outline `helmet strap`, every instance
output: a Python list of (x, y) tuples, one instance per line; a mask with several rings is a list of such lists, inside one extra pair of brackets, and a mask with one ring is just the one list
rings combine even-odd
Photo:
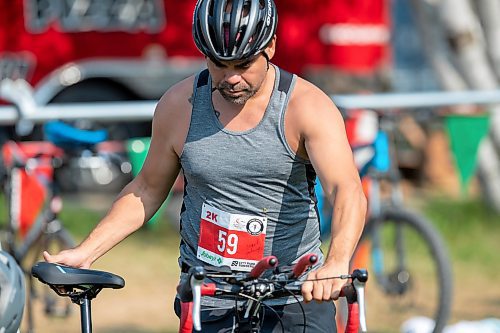
[(264, 50), (262, 53), (265, 58), (266, 58), (267, 62), (267, 70), (269, 70), (270, 59), (266, 52)]

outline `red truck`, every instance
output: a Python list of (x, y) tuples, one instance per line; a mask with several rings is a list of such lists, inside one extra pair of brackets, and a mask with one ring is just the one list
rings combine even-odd
[[(90, 87), (99, 86), (90, 97), (99, 98), (156, 98), (173, 82), (197, 69), (203, 61), (191, 38), (192, 14), (195, 0), (106, 0), (11, 0), (0, 2), (0, 78), (25, 78), (36, 87), (38, 101), (45, 104), (56, 98), (62, 99), (68, 88), (84, 84), (85, 88), (78, 89), (64, 99), (76, 98)], [(306, 65), (333, 65), (356, 71), (370, 71), (385, 59), (389, 37), (388, 24), (388, 12), (385, 1), (351, 0), (276, 0), (280, 16), (280, 27), (276, 62), (285, 68), (300, 73)]]
[[(103, 101), (156, 100), (173, 84), (204, 67), (204, 59), (193, 43), (191, 32), (192, 16), (196, 0), (0, 0), (0, 80), (23, 78), (33, 86), (37, 104)], [(274, 62), (285, 69), (304, 75), (308, 68), (336, 67), (349, 72), (368, 75), (386, 61), (389, 42), (389, 18), (387, 0), (276, 0), (279, 14), (278, 49)], [(107, 125), (111, 140), (150, 135), (150, 125), (146, 123), (123, 123), (118, 126)], [(10, 132), (1, 130), (0, 141), (7, 139)], [(78, 126), (85, 128), (95, 125), (81, 120)]]
[(33, 85), (37, 103), (41, 105), (54, 102), (110, 101), (144, 99), (157, 99), (170, 85), (200, 68), (203, 60), (194, 45), (190, 33), (194, 1), (130, 0), (10, 0), (0, 2), (0, 78), (23, 78)]
[[(191, 32), (192, 13), (196, 0), (10, 0), (0, 2), (0, 78), (24, 78), (34, 86), (37, 103), (141, 99), (156, 99), (174, 82), (194, 72), (203, 65), (203, 59), (192, 41)], [(388, 25), (388, 10), (384, 0), (276, 0), (280, 16), (280, 27), (278, 33), (278, 50), (275, 62), (286, 69), (300, 73), (309, 65), (332, 65), (359, 72), (369, 72), (385, 60), (389, 36)]]

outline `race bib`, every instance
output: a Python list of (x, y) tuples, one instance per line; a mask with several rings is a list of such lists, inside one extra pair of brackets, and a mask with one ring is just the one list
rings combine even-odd
[(229, 266), (232, 270), (241, 271), (250, 271), (263, 256), (264, 250), (267, 221), (265, 217), (228, 213), (203, 203), (200, 226), (200, 234), (197, 253), (197, 258), (205, 262), (215, 266)]

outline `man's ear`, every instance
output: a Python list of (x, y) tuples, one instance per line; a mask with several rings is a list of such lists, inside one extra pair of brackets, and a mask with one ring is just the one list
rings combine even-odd
[(272, 39), (268, 45), (264, 50), (269, 60), (273, 58), (275, 54), (275, 50), (277, 37), (275, 34)]

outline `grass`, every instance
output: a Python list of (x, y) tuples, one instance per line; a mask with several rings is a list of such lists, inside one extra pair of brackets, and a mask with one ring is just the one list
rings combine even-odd
[[(96, 331), (106, 333), (128, 332), (133, 333), (177, 332), (178, 320), (175, 316), (172, 307), (176, 286), (179, 276), (177, 265), (179, 239), (178, 232), (171, 221), (166, 220), (171, 217), (165, 214), (156, 224), (143, 228), (118, 245), (103, 257), (96, 261), (92, 268), (113, 272), (123, 277), (126, 281), (126, 287), (119, 291), (105, 290), (99, 295), (99, 299), (92, 304), (94, 327)], [(59, 218), (78, 243), (84, 239), (104, 215), (111, 203), (111, 196), (103, 196), (99, 194), (90, 194), (90, 201), (88, 195), (72, 195), (64, 196), (64, 206)], [(69, 318), (55, 318), (42, 315), (42, 303), (35, 300), (35, 323), (36, 331), (42, 333), (68, 333), (79, 332), (80, 323), (77, 307), (72, 308), (74, 312)], [(7, 213), (4, 197), (0, 197), (0, 225), (5, 224)], [(23, 322), (22, 331), (27, 331), (26, 315)], [(41, 284), (36, 284), (37, 288), (41, 288)]]
[[(432, 197), (422, 201), (418, 206), (418, 210), (430, 220), (442, 234), (449, 247), (452, 256), (463, 261), (485, 265), (491, 263), (500, 249), (500, 243), (497, 238), (500, 233), (500, 215), (492, 211), (479, 198), (457, 199), (452, 199), (444, 197)], [(64, 208), (60, 214), (61, 219), (66, 227), (76, 239), (83, 239), (106, 212), (101, 209), (84, 208), (79, 200), (65, 200)], [(154, 230), (148, 238), (149, 242), (159, 240), (172, 230), (171, 223), (161, 223), (145, 229), (144, 235), (150, 230)], [(7, 216), (6, 204), (3, 195), (0, 198), (0, 216)], [(3, 217), (0, 221), (0, 225), (5, 224), (6, 220)]]
[(477, 198), (459, 199), (452, 199), (441, 197), (426, 200), (422, 208), (424, 214), (432, 221), (442, 234), (449, 248), (450, 254), (454, 262), (460, 262), (466, 265), (473, 265), (477, 267), (481, 267), (491, 273), (500, 273), (500, 266), (492, 264), (497, 262), (497, 255), (500, 250), (500, 243), (497, 238), (500, 233), (500, 215), (494, 212), (481, 201)]
[[(418, 210), (430, 220), (441, 233), (448, 247), (453, 262), (459, 262), (469, 266), (480, 267), (490, 273), (500, 273), (500, 266), (491, 264), (497, 261), (496, 255), (500, 250), (500, 243), (497, 238), (500, 233), (500, 215), (492, 211), (479, 198), (457, 199), (452, 199), (444, 197), (433, 197), (422, 201), (418, 206)], [(77, 241), (82, 240), (92, 229), (104, 214), (105, 210), (83, 208), (79, 200), (66, 201), (63, 210), (60, 214), (60, 218)], [(171, 223), (159, 223), (138, 233), (138, 237), (132, 238), (136, 241), (151, 245), (165, 241), (165, 237), (177, 239), (178, 237)], [(0, 216), (7, 216), (5, 201), (2, 196), (0, 200)], [(0, 219), (0, 225), (5, 223), (5, 219)], [(177, 240), (173, 244), (177, 245)]]
[[(172, 313), (171, 304), (178, 277), (177, 259), (179, 239), (177, 229), (168, 220), (179, 215), (165, 215), (158, 224), (140, 230), (97, 262), (95, 268), (112, 271), (124, 277), (128, 285), (122, 292), (105, 292), (95, 304), (95, 323), (100, 332), (112, 333), (125, 330), (116, 327), (128, 327), (125, 331), (147, 333), (166, 331), (175, 331), (177, 320)], [(499, 276), (500, 268), (496, 255), (499, 251), (500, 217), (487, 208), (480, 200), (473, 198), (461, 200), (456, 200), (443, 197), (431, 197), (418, 202), (418, 210), (431, 220), (443, 235), (453, 261), (455, 293), (451, 324), (463, 319), (476, 320), (495, 315), (500, 299), (500, 287), (491, 281), (491, 276)], [(65, 200), (64, 208), (60, 216), (66, 226), (78, 242), (86, 236), (105, 213), (105, 208), (96, 208), (93, 204), (85, 203), (81, 200)], [(59, 322), (43, 321), (38, 326), (43, 328), (42, 333), (49, 332), (53, 333), (66, 332), (66, 327), (78, 327), (78, 317), (73, 315), (72, 321), (63, 325)], [(6, 216), (4, 200), (0, 197), (0, 216)], [(490, 291), (486, 295), (482, 286), (490, 285)], [(378, 321), (393, 322), (382, 318)], [(375, 303), (372, 312), (378, 308)], [(39, 320), (47, 320), (40, 315)], [(377, 320), (372, 320), (372, 328)], [(137, 327), (137, 331), (130, 328)]]
[(79, 205), (75, 203), (71, 203), (65, 202), (64, 208), (58, 217), (63, 221), (65, 226), (75, 238), (82, 239), (89, 234), (89, 233), (100, 219), (103, 215), (103, 212), (83, 208)]

